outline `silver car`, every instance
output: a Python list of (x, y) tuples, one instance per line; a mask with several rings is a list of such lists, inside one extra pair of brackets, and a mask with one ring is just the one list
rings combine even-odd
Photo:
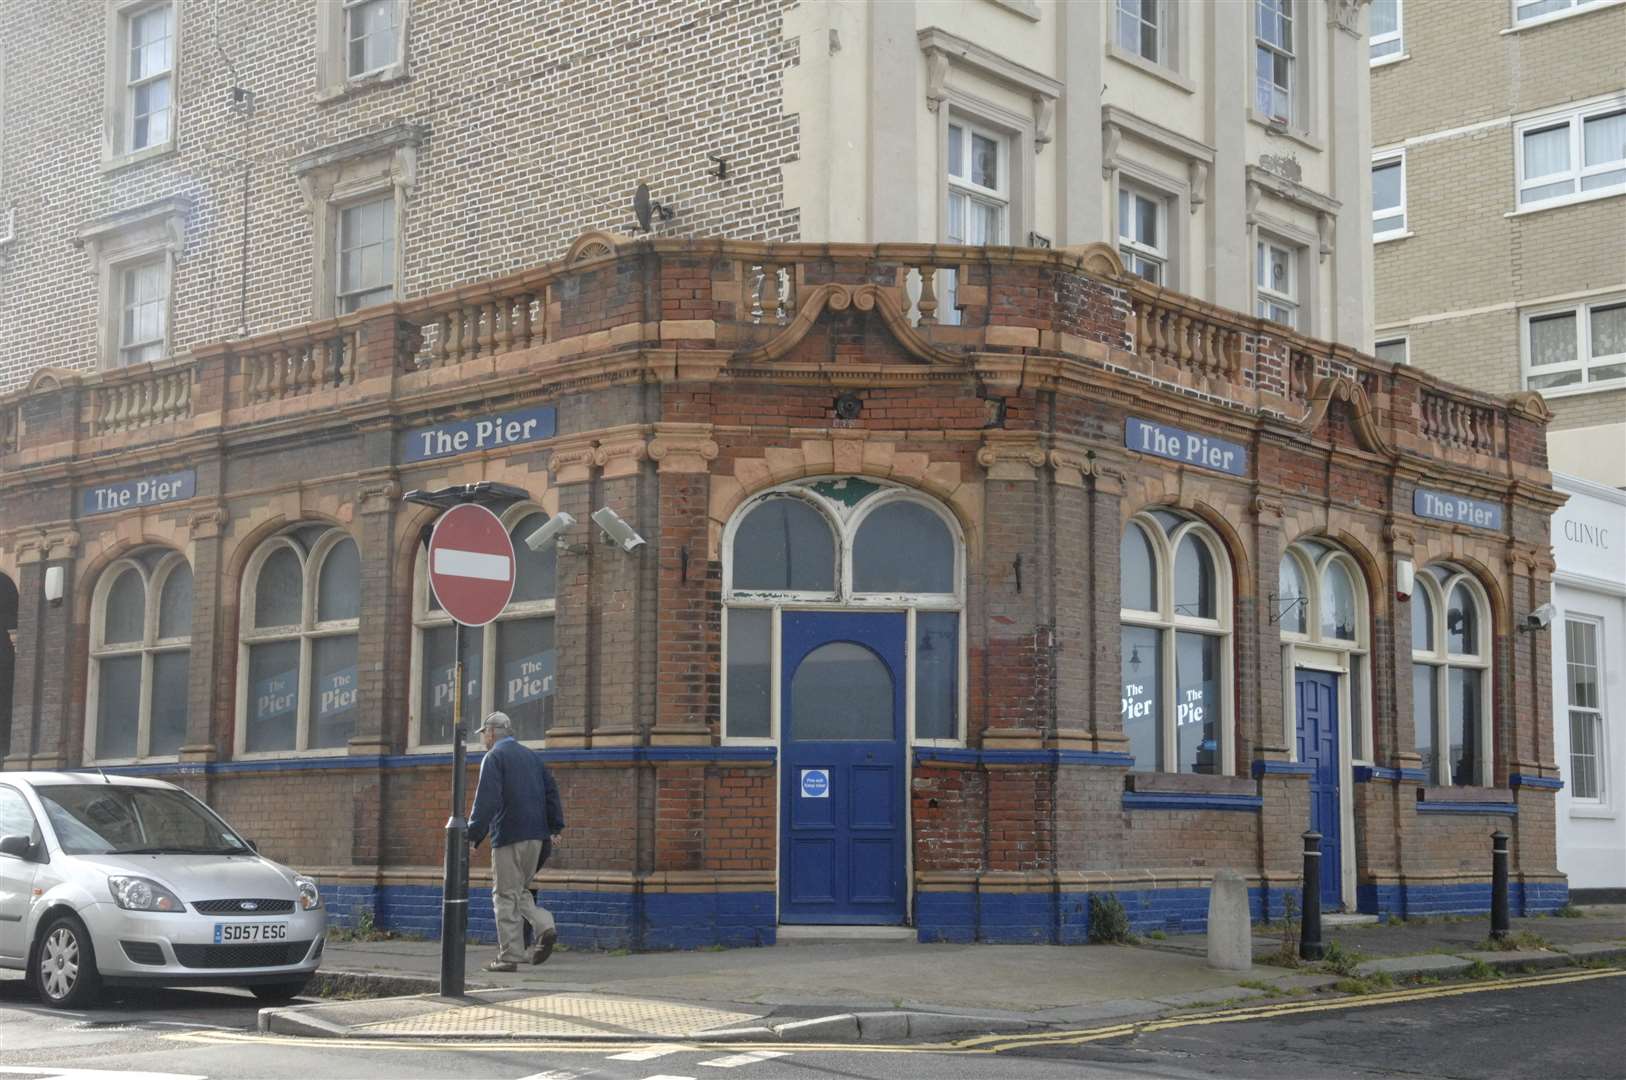
[(248, 987), (263, 1001), (284, 1001), (299, 993), (320, 964), (327, 920), (315, 880), (265, 858), (209, 808), (182, 789), (160, 781), (86, 772), (0, 772), (0, 967), (24, 970), (45, 1002), (56, 1007), (81, 1007), (95, 1002), (102, 986), (159, 985), (227, 985)]

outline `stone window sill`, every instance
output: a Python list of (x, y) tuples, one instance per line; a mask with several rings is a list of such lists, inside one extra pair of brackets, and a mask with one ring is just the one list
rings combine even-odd
[(1162, 81), (1186, 93), (1191, 94), (1197, 92), (1195, 83), (1178, 72), (1161, 64), (1150, 61), (1115, 44), (1108, 43), (1106, 52), (1108, 57)]
[(105, 175), (176, 154), (177, 148), (176, 140), (172, 139), (164, 143), (146, 147), (134, 152), (104, 157), (99, 170)]
[(1326, 144), (1307, 131), (1285, 128), (1281, 125), (1273, 122), (1267, 117), (1250, 108), (1247, 113), (1250, 122), (1264, 128), (1273, 135), (1288, 139), (1316, 153), (1324, 153)]
[(326, 104), (361, 95), (372, 90), (408, 80), (409, 75), (404, 65), (396, 65), (369, 74), (347, 79), (343, 82), (326, 85), (319, 89), (316, 98), (318, 104)]

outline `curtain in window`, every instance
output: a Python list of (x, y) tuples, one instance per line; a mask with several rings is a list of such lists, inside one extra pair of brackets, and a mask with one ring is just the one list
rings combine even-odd
[(1541, 131), (1529, 132), (1524, 135), (1524, 174), (1528, 179), (1564, 173), (1570, 170), (1569, 145), (1569, 129), (1568, 124)]
[(1531, 367), (1570, 363), (1577, 360), (1575, 324), (1575, 316), (1569, 313), (1558, 316), (1531, 320), (1529, 324)]

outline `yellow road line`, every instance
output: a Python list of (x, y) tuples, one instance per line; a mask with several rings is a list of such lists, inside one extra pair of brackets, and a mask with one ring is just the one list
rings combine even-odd
[(1626, 969), (1575, 970), (1475, 983), (1405, 989), (1367, 995), (1229, 1008), (1182, 1016), (1092, 1028), (1018, 1035), (992, 1035), (945, 1043), (904, 1044), (744, 1042), (708, 1042), (697, 1040), (664, 1040), (595, 1042), (503, 1039), (493, 1040), (421, 1041), (308, 1037), (215, 1031), (165, 1033), (163, 1039), (210, 1045), (300, 1045), (331, 1050), (402, 1050), (440, 1052), (490, 1051), (503, 1052), (607, 1053), (644, 1045), (661, 1045), (699, 1052), (781, 1049), (792, 1047), (797, 1051), (890, 1054), (932, 1053), (984, 1055), (1051, 1046), (1074, 1046), (1144, 1033), (1404, 1003), (1490, 992), (1559, 985), (1626, 976)]

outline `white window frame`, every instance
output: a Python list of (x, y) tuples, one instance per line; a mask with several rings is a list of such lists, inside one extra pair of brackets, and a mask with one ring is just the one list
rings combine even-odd
[(1403, 353), (1402, 358), (1397, 362), (1403, 365), (1410, 366), (1411, 362), (1409, 351), (1409, 335), (1396, 335), (1392, 336), (1379, 338), (1374, 341), (1373, 352), (1374, 357), (1379, 359), (1377, 351), (1381, 346), (1398, 344), (1402, 346)]
[[(188, 620), (185, 634), (162, 639), (158, 635), (163, 590), (176, 569), (189, 566), (184, 555), (173, 551), (163, 554), (150, 570), (136, 557), (121, 558), (105, 569), (98, 579), (92, 599), (89, 634), (89, 656), (85, 706), (84, 759), (85, 763), (112, 764), (139, 761), (177, 761), (179, 754), (151, 755), (152, 715), (155, 658), (164, 653), (191, 652), (191, 624)], [(101, 662), (125, 656), (141, 657), (140, 692), (137, 704), (137, 729), (136, 756), (127, 758), (98, 758), (96, 751), (99, 729)], [(108, 598), (116, 581), (128, 570), (138, 574), (144, 591), (143, 633), (138, 642), (109, 644), (104, 641)]]
[(1527, 17), (1521, 16), (1520, 12), (1532, 7), (1542, 0), (1511, 0), (1511, 25), (1501, 33), (1505, 34), (1542, 25), (1603, 9), (1618, 6), (1626, 0), (1570, 0), (1565, 8)]
[[(1155, 264), (1158, 270), (1157, 286), (1176, 287), (1173, 277), (1171, 210), (1176, 201), (1175, 197), (1133, 180), (1125, 180), (1120, 172), (1116, 207), (1118, 248), (1129, 273), (1141, 276), (1136, 268), (1139, 261)], [(1136, 210), (1135, 201), (1142, 198), (1156, 207), (1156, 229), (1161, 245), (1150, 245), (1128, 234), (1139, 216), (1132, 212), (1126, 222), (1122, 204), (1127, 195), (1131, 211)]]
[[(1304, 333), (1304, 300), (1299, 296), (1303, 269), (1304, 247), (1262, 231), (1255, 237), (1254, 310), (1259, 318)], [(1268, 257), (1272, 248), (1287, 255), (1290, 291), (1282, 292), (1260, 282), (1270, 261)], [(1279, 320), (1267, 313), (1270, 307), (1282, 308), (1291, 315), (1290, 321)]]
[[(316, 53), (317, 69), (317, 101), (324, 102), (338, 100), (348, 95), (407, 78), (412, 9), (412, 0), (318, 0)], [(396, 45), (394, 58), (388, 64), (351, 75), (349, 68), (350, 21), (352, 12), (370, 2), (392, 3), (395, 8)]]
[[(452, 743), (422, 743), (421, 736), (423, 655), (426, 631), (457, 625), (444, 610), (434, 610), (429, 607), (430, 591), (427, 558), (423, 545), (419, 545), (414, 568), (413, 605), (413, 627), (407, 744), (409, 752), (444, 752), (451, 749)], [(554, 620), (555, 648), (558, 652), (557, 591), (557, 570), (554, 597), (527, 601), (511, 601), (494, 620), (482, 627), (466, 630), (469, 635), (479, 635), (481, 668), (477, 675), (480, 687), (479, 715), (483, 717), (496, 710), (498, 636), (500, 623), (546, 618)], [(505, 531), (510, 531), (526, 517), (536, 514), (547, 520), (551, 515), (540, 505), (528, 501), (511, 505), (499, 517)], [(547, 745), (545, 738), (521, 740), (525, 745), (539, 747)], [(464, 727), (470, 727), (470, 717), (464, 716)], [(557, 663), (554, 695), (558, 694)], [(465, 680), (471, 677), (466, 671)]]
[[(1286, 49), (1260, 37), (1258, 19), (1263, 0), (1254, 0), (1250, 6), (1252, 48), (1251, 52), (1253, 80), (1250, 88), (1252, 109), (1265, 122), (1295, 129), (1305, 126), (1299, 122), (1302, 106), (1300, 102), (1304, 53), (1303, 44), (1307, 39), (1308, 19), (1296, 0), (1279, 0), (1289, 24), (1290, 42)], [(1261, 48), (1276, 56), (1285, 56), (1288, 61), (1288, 85), (1284, 88), (1275, 83), (1273, 65), (1270, 78), (1273, 89), (1285, 90), (1289, 115), (1282, 117), (1267, 109), (1259, 109), (1259, 90), (1262, 77), (1257, 59)]]
[[(1409, 229), (1407, 181), (1407, 159), (1404, 149), (1373, 154), (1372, 167), (1374, 172), (1380, 168), (1398, 166), (1400, 173), (1400, 195), (1398, 207), (1381, 210), (1374, 204), (1372, 208), (1373, 241), (1376, 243), (1405, 238), (1414, 235)], [(1398, 225), (1379, 231), (1378, 224), (1379, 217), (1392, 218), (1398, 210), (1400, 221)]]
[[(954, 112), (948, 120), (949, 127), (959, 127), (963, 134), (961, 142), (962, 161), (957, 164), (967, 174), (960, 178), (953, 174), (954, 163), (948, 160), (949, 141), (945, 138), (944, 177), (947, 193), (962, 195), (968, 203), (991, 207), (998, 211), (1001, 233), (991, 246), (1011, 245), (1011, 222), (1012, 214), (1011, 181), (1012, 139), (1010, 134)], [(973, 182), (970, 178), (970, 163), (974, 138), (978, 136), (993, 141), (997, 148), (997, 178), (999, 186), (991, 188)], [(950, 210), (945, 204), (944, 236), (946, 241)]]
[[(752, 496), (735, 510), (723, 532), (723, 598), (721, 704), (723, 743), (731, 745), (777, 745), (781, 735), (781, 699), (782, 683), (781, 624), (784, 611), (831, 610), (901, 611), (907, 618), (905, 689), (906, 737), (909, 746), (964, 747), (967, 732), (966, 545), (957, 520), (935, 500), (922, 493), (870, 477), (827, 476), (781, 485)], [(733, 582), (734, 542), (741, 523), (762, 503), (777, 498), (799, 498), (813, 507), (830, 527), (836, 556), (835, 589), (830, 592), (737, 590)], [(902, 500), (927, 508), (943, 523), (955, 548), (953, 593), (866, 593), (853, 590), (852, 546), (865, 520), (879, 508)], [(731, 735), (728, 722), (728, 618), (731, 611), (764, 610), (771, 611), (770, 686), (770, 731), (766, 737)], [(949, 739), (918, 737), (916, 723), (916, 650), (918, 614), (935, 612), (958, 614), (956, 735)], [(815, 483), (855, 478), (880, 487), (852, 508), (813, 491)]]
[[(1595, 381), (1589, 379), (1593, 368), (1626, 363), (1626, 353), (1609, 355), (1601, 358), (1594, 356), (1592, 340), (1592, 313), (1594, 309), (1616, 307), (1626, 303), (1626, 293), (1577, 303), (1534, 308), (1520, 312), (1520, 334), (1522, 385), (1527, 389), (1535, 389), (1545, 397), (1562, 397), (1595, 392), (1605, 392), (1626, 387), (1626, 377)], [(1530, 325), (1532, 321), (1563, 314), (1571, 314), (1575, 321), (1577, 340), (1576, 360), (1561, 364), (1533, 366)], [(1581, 381), (1575, 384), (1542, 388), (1531, 388), (1530, 377), (1559, 374), (1569, 371), (1580, 371)]]
[[(1174, 69), (1170, 54), (1170, 37), (1168, 21), (1172, 6), (1165, 0), (1129, 0), (1136, 4), (1137, 11), (1131, 12), (1124, 9), (1125, 0), (1114, 0), (1111, 14), (1113, 29), (1110, 39), (1118, 48), (1148, 63)], [(1154, 29), (1155, 50), (1157, 55), (1148, 57), (1141, 49), (1142, 28), (1149, 25)], [(1137, 29), (1134, 42), (1125, 43), (1120, 35), (1124, 18), (1133, 19)], [(1149, 22), (1144, 15), (1148, 7), (1153, 11), (1154, 18)]]
[[(310, 677), (314, 660), (314, 642), (322, 638), (355, 635), (360, 649), (359, 618), (317, 621), (318, 595), (323, 562), (336, 546), (348, 539), (356, 544), (358, 557), (365, 557), (360, 544), (345, 528), (325, 522), (306, 520), (261, 543), (246, 566), (240, 592), (237, 692), (234, 756), (240, 759), (272, 759), (294, 757), (342, 756), (350, 753), (347, 746), (319, 748), (310, 747), (311, 728), (314, 721), (310, 698)], [(296, 683), (295, 747), (290, 749), (247, 751), (249, 712), (251, 645), (295, 641), (299, 644)], [(300, 623), (262, 629), (254, 626), (256, 596), (261, 569), (270, 556), (281, 547), (293, 550), (302, 574)], [(307, 528), (326, 528), (307, 554), (296, 533)]]
[[(1561, 206), (1616, 196), (1626, 192), (1626, 179), (1608, 187), (1587, 191), (1580, 187), (1587, 176), (1626, 170), (1626, 157), (1602, 165), (1586, 166), (1584, 162), (1584, 129), (1586, 120), (1626, 111), (1626, 96), (1616, 96), (1603, 101), (1546, 113), (1519, 121), (1514, 127), (1513, 132), (1516, 165), (1515, 196), (1516, 213)], [(1565, 171), (1533, 177), (1526, 176), (1525, 155), (1525, 137), (1529, 134), (1567, 126), (1570, 165)], [(1525, 191), (1563, 181), (1571, 182), (1569, 193), (1529, 199), (1525, 197)]]
[[(117, 292), (117, 315), (118, 335), (116, 367), (127, 367), (134, 363), (151, 363), (166, 358), (169, 353), (170, 264), (167, 255), (161, 253), (118, 263), (115, 268), (115, 288)], [(157, 300), (160, 326), (158, 338), (141, 341), (132, 341), (127, 338), (128, 316), (132, 306), (131, 292), (133, 275), (150, 268), (155, 269), (162, 288), (162, 296)], [(157, 345), (157, 355), (137, 360), (131, 358), (132, 352), (146, 349)]]
[[(106, 6), (107, 59), (104, 66), (104, 96), (106, 121), (103, 126), (102, 169), (106, 171), (120, 168), (173, 152), (176, 148), (179, 115), (181, 8), (177, 0), (116, 0)], [(134, 122), (134, 85), (129, 78), (129, 48), (133, 21), (157, 8), (170, 8), (170, 65), (166, 72), (143, 79), (142, 84), (162, 77), (170, 80), (169, 120), (166, 138), (138, 148), (133, 146)]]
[[(1298, 539), (1283, 553), (1282, 562), (1291, 561), (1306, 584), (1307, 593), (1304, 603), (1306, 632), (1289, 629), (1288, 614), (1279, 595), (1272, 615), (1281, 628), (1285, 746), (1296, 748), (1297, 712), (1295, 671), (1301, 667), (1332, 671), (1343, 676), (1338, 703), (1341, 732), (1349, 736), (1341, 740), (1352, 763), (1370, 763), (1376, 759), (1375, 735), (1372, 717), (1373, 697), (1370, 627), (1370, 588), (1358, 562), (1347, 552), (1320, 536)], [(1355, 637), (1351, 640), (1325, 635), (1321, 625), (1325, 574), (1335, 564), (1348, 575), (1355, 598)]]
[[(1565, 612), (1565, 655), (1564, 660), (1566, 707), (1565, 722), (1570, 725), (1570, 762), (1564, 763), (1571, 778), (1570, 800), (1580, 808), (1595, 809), (1606, 806), (1611, 796), (1608, 773), (1609, 757), (1607, 741), (1608, 729), (1605, 719), (1608, 686), (1605, 660), (1608, 654), (1604, 644), (1605, 621), (1594, 616)], [(1569, 668), (1575, 666), (1569, 655), (1569, 644), (1574, 635), (1572, 626), (1584, 625), (1592, 628), (1593, 653), (1591, 658), (1598, 690), (1598, 703), (1594, 706), (1579, 706), (1569, 699)], [(1573, 732), (1574, 714), (1580, 712), (1589, 716), (1594, 736), (1593, 754), (1596, 789), (1592, 795), (1581, 795), (1575, 781), (1574, 759), (1577, 755)]]
[[(1480, 671), (1479, 746), (1481, 750), (1475, 783), (1467, 786), (1492, 787), (1495, 774), (1495, 748), (1492, 738), (1492, 703), (1495, 696), (1493, 654), (1495, 629), (1486, 592), (1474, 576), (1452, 565), (1442, 564), (1416, 572), (1414, 591), (1425, 592), (1431, 605), (1433, 649), (1420, 649), (1413, 641), (1412, 665), (1427, 665), (1436, 668), (1433, 742), (1436, 769), (1427, 782), (1440, 786), (1451, 786), (1450, 753), (1450, 670), (1459, 668)], [(1449, 599), (1458, 585), (1465, 585), (1471, 602), (1476, 605), (1477, 654), (1451, 654), (1447, 622)], [(1442, 584), (1432, 571), (1438, 568), (1447, 572)]]
[[(1123, 531), (1138, 527), (1147, 538), (1153, 553), (1158, 611), (1147, 611), (1120, 606), (1119, 625), (1154, 629), (1158, 634), (1162, 680), (1160, 699), (1162, 758), (1150, 772), (1179, 774), (1177, 633), (1187, 632), (1220, 639), (1219, 716), (1215, 725), (1220, 734), (1217, 752), (1220, 768), (1217, 774), (1182, 774), (1235, 776), (1234, 637), (1233, 627), (1234, 587), (1228, 551), (1209, 525), (1166, 508), (1153, 508), (1133, 515)], [(1189, 536), (1206, 549), (1215, 573), (1215, 617), (1211, 620), (1174, 611), (1175, 565), (1180, 546)], [(1185, 519), (1169, 534), (1152, 513), (1159, 509)]]
[[(1369, 64), (1374, 67), (1394, 63), (1406, 58), (1404, 43), (1404, 0), (1394, 0), (1396, 12), (1396, 27), (1394, 31), (1369, 35)], [(1386, 45), (1393, 42), (1397, 47), (1381, 54), (1374, 54), (1371, 50), (1381, 45)]]
[[(400, 256), (399, 218), (396, 193), (392, 187), (380, 187), (370, 193), (337, 203), (332, 208), (334, 226), (332, 233), (334, 247), (333, 260), (333, 310), (336, 315), (350, 314), (357, 310), (364, 310), (363, 306), (348, 307), (349, 299), (388, 288), (391, 294), (388, 299), (372, 301), (365, 306), (394, 302), (398, 297)], [(391, 235), (389, 242), (391, 256), (387, 270), (388, 281), (345, 291), (343, 279), (344, 259), (344, 219), (346, 214), (385, 202), (390, 202), (386, 218)]]

